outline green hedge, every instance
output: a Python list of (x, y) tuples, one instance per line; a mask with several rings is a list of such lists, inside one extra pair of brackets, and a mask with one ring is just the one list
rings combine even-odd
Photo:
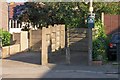
[(5, 31), (4, 32), (1, 28), (0, 31), (0, 37), (2, 40), (2, 46), (6, 46), (10, 45), (11, 34), (9, 32)]
[(107, 51), (108, 38), (106, 34), (105, 35), (104, 27), (101, 21), (99, 19), (95, 24), (95, 28), (97, 29), (96, 33), (93, 37), (93, 56), (92, 54), (93, 60), (101, 60), (105, 62), (106, 60), (107, 62), (107, 53), (106, 49)]

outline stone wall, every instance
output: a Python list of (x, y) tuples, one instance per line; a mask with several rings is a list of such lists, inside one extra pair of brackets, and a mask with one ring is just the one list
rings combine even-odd
[(15, 43), (9, 46), (2, 47), (2, 58), (5, 58), (11, 56), (9, 55), (13, 55), (16, 54), (20, 52), (27, 51), (28, 49), (28, 32), (26, 31), (21, 31), (21, 33), (14, 33), (13, 36), (13, 40), (14, 40), (18, 43)]
[(20, 52), (20, 44), (16, 44), (14, 45), (3, 47), (2, 48), (2, 58), (6, 58), (10, 56), (11, 55), (13, 55), (19, 52)]

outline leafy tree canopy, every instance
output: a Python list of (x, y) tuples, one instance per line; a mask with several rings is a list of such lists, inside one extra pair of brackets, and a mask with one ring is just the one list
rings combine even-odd
[[(41, 26), (45, 26), (51, 24), (63, 24), (63, 22), (66, 26), (73, 27), (85, 27), (86, 25), (85, 19), (86, 19), (89, 12), (89, 4), (85, 4), (84, 2), (55, 2), (51, 3), (53, 2), (48, 3), (46, 2), (47, 3), (35, 2), (27, 2), (25, 3), (23, 4), (25, 5), (16, 6), (14, 10), (14, 19), (17, 19), (22, 22), (22, 21), (26, 22), (30, 22), (34, 24), (40, 24)], [(120, 7), (118, 7), (119, 3), (109, 3), (97, 2), (93, 4), (94, 10), (95, 15), (96, 13), (96, 20), (100, 18), (101, 12), (103, 12), (107, 14), (119, 14)]]

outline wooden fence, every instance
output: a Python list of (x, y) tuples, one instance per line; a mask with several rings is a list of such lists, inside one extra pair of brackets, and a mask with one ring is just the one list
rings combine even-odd
[(30, 30), (29, 35), (29, 49), (33, 51), (41, 51), (42, 45), (42, 30), (40, 29), (36, 30)]
[(53, 25), (55, 26), (50, 26), (47, 28), (43, 27), (42, 30), (42, 61), (41, 59), (42, 63), (41, 61), (42, 65), (44, 65), (48, 63), (48, 50), (50, 47), (50, 52), (54, 52), (58, 50), (60, 50), (60, 49), (65, 47), (65, 25)]
[(17, 20), (10, 19), (9, 22), (9, 31), (11, 34), (14, 33), (20, 33), (22, 28), (26, 26), (27, 26), (31, 29), (36, 30), (38, 29), (36, 28), (41, 26), (39, 24), (33, 25), (32, 24), (32, 23), (25, 22), (21, 22), (21, 23)]
[[(28, 32), (26, 31), (21, 31), (21, 33), (17, 34), (19, 33), (13, 33), (13, 43), (15, 40), (15, 43), (9, 46), (2, 47), (2, 58), (5, 58), (11, 56), (9, 55), (13, 55), (23, 51), (27, 51), (28, 49)], [(14, 37), (17, 35), (19, 37)]]

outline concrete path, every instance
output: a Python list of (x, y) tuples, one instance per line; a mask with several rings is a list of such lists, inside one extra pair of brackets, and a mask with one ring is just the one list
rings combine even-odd
[[(30, 54), (25, 54), (23, 57), (23, 54), (20, 56), (13, 59), (12, 57), (8, 59), (2, 59), (2, 66), (0, 68), (2, 67), (2, 77), (5, 78), (118, 78), (118, 74), (114, 74), (118, 71), (118, 67), (116, 65), (106, 64), (108, 65), (98, 66), (93, 66), (77, 65), (73, 65), (59, 64), (51, 63), (45, 66), (42, 66), (37, 63), (36, 65), (36, 60), (38, 60), (36, 54), (38, 53), (32, 53)], [(27, 61), (22, 61), (24, 60), (21, 61), (20, 59), (24, 59), (25, 57), (25, 55), (27, 59), (25, 60), (30, 60), (29, 62)], [(30, 63), (30, 62), (34, 62), (35, 63)], [(32, 59), (31, 57), (32, 55)]]

